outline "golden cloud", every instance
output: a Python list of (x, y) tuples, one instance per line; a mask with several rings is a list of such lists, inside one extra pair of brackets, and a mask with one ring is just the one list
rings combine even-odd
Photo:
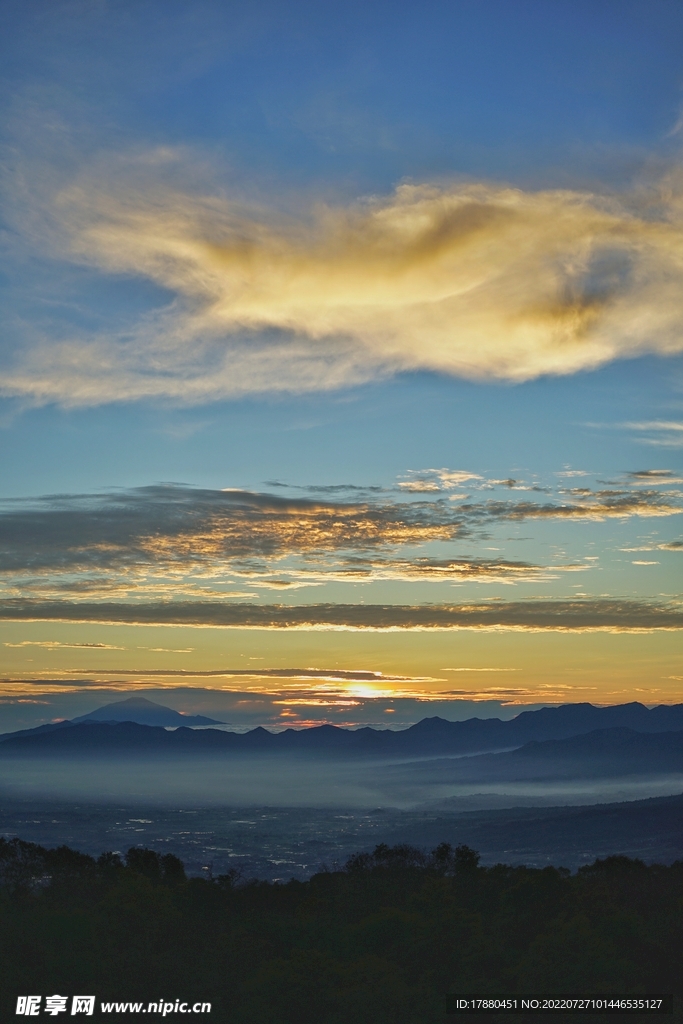
[[(512, 584), (557, 579), (559, 574), (588, 570), (593, 559), (545, 565), (498, 556), (466, 557), (449, 553), (447, 546), (509, 521), (592, 521), (613, 518), (673, 516), (682, 512), (679, 495), (657, 489), (615, 490), (569, 489), (572, 501), (482, 501), (455, 505), (446, 500), (378, 500), (341, 502), (294, 499), (259, 493), (158, 486), (91, 496), (65, 495), (5, 504), (0, 510), (0, 599), (137, 601), (254, 599), (254, 588), (282, 590), (336, 583), (402, 582)], [(670, 541), (667, 546), (676, 551), (681, 542)]]
[(483, 183), (443, 185), (403, 184), (390, 197), (372, 198), (341, 208), (317, 203), (293, 216), (224, 195), (200, 196), (164, 185), (163, 178), (165, 159), (130, 162), (112, 160), (54, 196), (50, 209), (73, 258), (108, 273), (140, 275), (171, 291), (173, 302), (122, 333), (35, 345), (2, 380), (3, 391), (71, 405), (159, 395), (194, 402), (258, 391), (302, 391), (333, 388), (400, 371), (425, 369), (472, 379), (524, 381), (545, 374), (569, 374), (644, 353), (672, 354), (683, 350), (683, 191), (680, 172), (650, 188), (620, 196), (568, 190), (529, 191)]
[[(572, 495), (576, 500), (570, 503), (549, 503), (488, 501), (484, 506), (487, 514), (493, 519), (525, 520), (530, 519), (582, 520), (599, 521), (612, 518), (643, 517), (665, 517), (682, 513), (678, 496), (657, 490), (641, 490), (633, 492), (618, 490), (593, 491), (587, 489), (573, 489)], [(461, 505), (458, 510), (467, 515), (477, 506)]]

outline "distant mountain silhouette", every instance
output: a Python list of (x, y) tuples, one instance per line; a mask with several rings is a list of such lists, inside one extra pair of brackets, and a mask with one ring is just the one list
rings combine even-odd
[[(683, 730), (683, 704), (650, 708), (637, 703), (601, 708), (588, 704), (571, 704), (522, 713), (512, 720), (474, 718), (460, 722), (451, 722), (438, 717), (424, 719), (410, 728), (398, 731), (364, 728), (352, 730), (329, 725), (272, 733), (260, 726), (244, 734), (207, 729), (194, 733), (188, 726), (219, 724), (201, 716), (185, 716), (143, 698), (131, 698), (106, 706), (73, 722), (62, 722), (0, 736), (0, 746), (39, 751), (95, 748), (99, 742), (114, 750), (119, 743), (126, 749), (206, 751), (277, 753), (313, 753), (339, 757), (410, 757), (471, 754), (510, 750), (531, 742), (559, 741), (605, 729), (628, 729), (638, 733), (653, 734)], [(167, 725), (179, 726), (175, 734), (165, 733), (166, 739), (144, 730)], [(106, 732), (118, 723), (136, 724), (136, 729)]]
[(572, 760), (578, 759), (583, 760), (593, 757), (613, 756), (618, 758), (625, 757), (634, 762), (643, 757), (667, 760), (672, 756), (676, 757), (683, 748), (683, 730), (655, 734), (638, 732), (627, 728), (611, 728), (598, 730), (560, 740), (532, 741), (506, 755), (508, 758), (520, 761), (528, 758), (537, 760), (562, 758)]
[(150, 726), (205, 726), (226, 724), (219, 721), (199, 715), (185, 715), (143, 697), (135, 696), (124, 700), (105, 705), (88, 714), (74, 719), (75, 723), (95, 721), (128, 721)]
[(663, 733), (640, 733), (624, 727), (598, 730), (560, 740), (532, 741), (511, 751), (465, 757), (442, 757), (399, 765), (392, 770), (392, 779), (419, 785), (459, 784), (479, 782), (548, 781), (568, 779), (586, 779), (683, 773), (683, 730)]
[[(298, 731), (290, 729), (276, 735), (260, 727), (245, 734), (210, 729), (194, 730), (184, 726), (168, 732), (165, 728), (122, 721), (63, 723), (1, 737), (0, 756), (57, 756), (102, 754), (128, 756), (222, 756), (235, 754), (332, 756), (340, 760), (371, 756), (397, 760), (431, 757), (406, 764), (404, 769), (417, 781), (431, 782), (580, 777), (677, 772), (683, 771), (683, 724), (676, 728), (681, 718), (681, 705), (649, 711), (640, 705), (598, 710), (586, 704), (580, 717), (573, 706), (551, 710), (553, 714), (534, 719), (539, 712), (524, 713), (511, 722), (473, 720), (453, 724), (440, 719), (427, 719), (402, 732), (365, 729), (353, 731), (327, 725)], [(613, 711), (617, 721), (621, 715), (638, 716), (639, 722), (657, 726), (671, 724), (668, 731), (639, 731), (621, 726), (603, 728), (554, 739), (518, 741), (537, 722), (537, 732), (570, 730), (590, 721), (592, 711)], [(472, 747), (488, 742), (497, 743), (499, 752), (472, 754)], [(400, 763), (391, 770), (400, 774), (403, 767)], [(561, 722), (565, 710), (569, 721)]]

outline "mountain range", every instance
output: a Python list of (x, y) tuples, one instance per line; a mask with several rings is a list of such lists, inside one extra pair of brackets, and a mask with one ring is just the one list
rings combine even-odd
[[(369, 758), (393, 762), (373, 770), (393, 781), (421, 785), (507, 780), (512, 781), (674, 774), (683, 773), (683, 706), (649, 709), (637, 704), (598, 709), (589, 705), (568, 705), (558, 708), (527, 712), (508, 722), (474, 719), (456, 723), (437, 718), (426, 719), (403, 731), (351, 730), (326, 725), (307, 729), (271, 733), (261, 727), (244, 734), (214, 729), (167, 728), (126, 721), (99, 721), (90, 717), (78, 722), (63, 722), (0, 737), (0, 759), (83, 756), (148, 757), (167, 759), (245, 755), (325, 756), (341, 762)], [(639, 723), (639, 730), (619, 724), (625, 720)]]
[[(329, 725), (272, 733), (260, 726), (244, 734), (207, 728), (195, 732), (190, 726), (222, 724), (201, 716), (187, 716), (138, 697), (108, 705), (78, 719), (41, 726), (35, 729), (0, 735), (0, 746), (6, 755), (11, 751), (30, 753), (106, 748), (137, 751), (267, 753), (311, 753), (341, 757), (373, 757), (406, 758), (472, 754), (511, 750), (531, 743), (563, 740), (597, 731), (624, 730), (646, 734), (683, 732), (683, 704), (663, 705), (650, 709), (638, 703), (601, 707), (583, 703), (525, 712), (510, 720), (475, 718), (455, 723), (438, 717), (427, 718), (402, 731), (380, 730), (367, 727), (353, 730)], [(165, 731), (167, 726), (177, 726), (174, 732)]]

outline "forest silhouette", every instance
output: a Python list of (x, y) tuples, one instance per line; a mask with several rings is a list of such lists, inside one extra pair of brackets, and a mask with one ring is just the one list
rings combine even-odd
[[(188, 878), (178, 857), (133, 847), (124, 858), (109, 852), (96, 859), (63, 846), (53, 850), (17, 839), (0, 841), (0, 960), (4, 976), (3, 1019), (13, 1019), (16, 996), (23, 993), (96, 993), (99, 1000), (185, 999), (212, 1002), (211, 1020), (239, 1024), (338, 1024), (420, 1024), (459, 1019), (445, 1014), (447, 993), (639, 994), (676, 993), (674, 1019), (681, 1020), (683, 985), (683, 861), (665, 867), (619, 856), (598, 860), (573, 874), (563, 868), (480, 867), (478, 854), (467, 846), (441, 844), (428, 854), (410, 845), (381, 846), (320, 871), (308, 880), (274, 883), (240, 878), (238, 871), (212, 878)], [(553, 1020), (577, 1020), (554, 1013)]]

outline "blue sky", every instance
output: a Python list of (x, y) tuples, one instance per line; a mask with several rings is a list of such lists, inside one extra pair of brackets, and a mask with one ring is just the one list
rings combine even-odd
[[(406, 678), (377, 692), (403, 701), (402, 723), (436, 700), (459, 716), (468, 700), (534, 704), (567, 700), (680, 700), (681, 453), (683, 446), (683, 174), (683, 11), (677, 2), (480, 2), (443, 4), (5, 3), (2, 9), (1, 278), (4, 327), (0, 350), (1, 641), (5, 672), (0, 718), (28, 725), (134, 688), (163, 694), (183, 709), (237, 713), (230, 678), (209, 692), (200, 673), (265, 658), (263, 668), (334, 667)], [(287, 689), (286, 720), (386, 721), (366, 694), (345, 702), (346, 682), (332, 700), (310, 690), (308, 706)], [(305, 628), (270, 617), (254, 628), (252, 607), (308, 608)], [(450, 623), (420, 634), (413, 609), (455, 607)], [(227, 630), (206, 602), (243, 608)], [(239, 687), (269, 694), (272, 681), (256, 673)], [(169, 617), (157, 603), (190, 602), (195, 610)], [(179, 657), (193, 678), (180, 690), (173, 671)], [(115, 602), (126, 625), (112, 626), (102, 607)], [(500, 608), (499, 620), (474, 615), (481, 602)], [(458, 688), (443, 667), (473, 671)], [(161, 631), (152, 644), (136, 643), (139, 630)], [(369, 607), (360, 627), (344, 608)], [(379, 606), (398, 610), (382, 626)]]

